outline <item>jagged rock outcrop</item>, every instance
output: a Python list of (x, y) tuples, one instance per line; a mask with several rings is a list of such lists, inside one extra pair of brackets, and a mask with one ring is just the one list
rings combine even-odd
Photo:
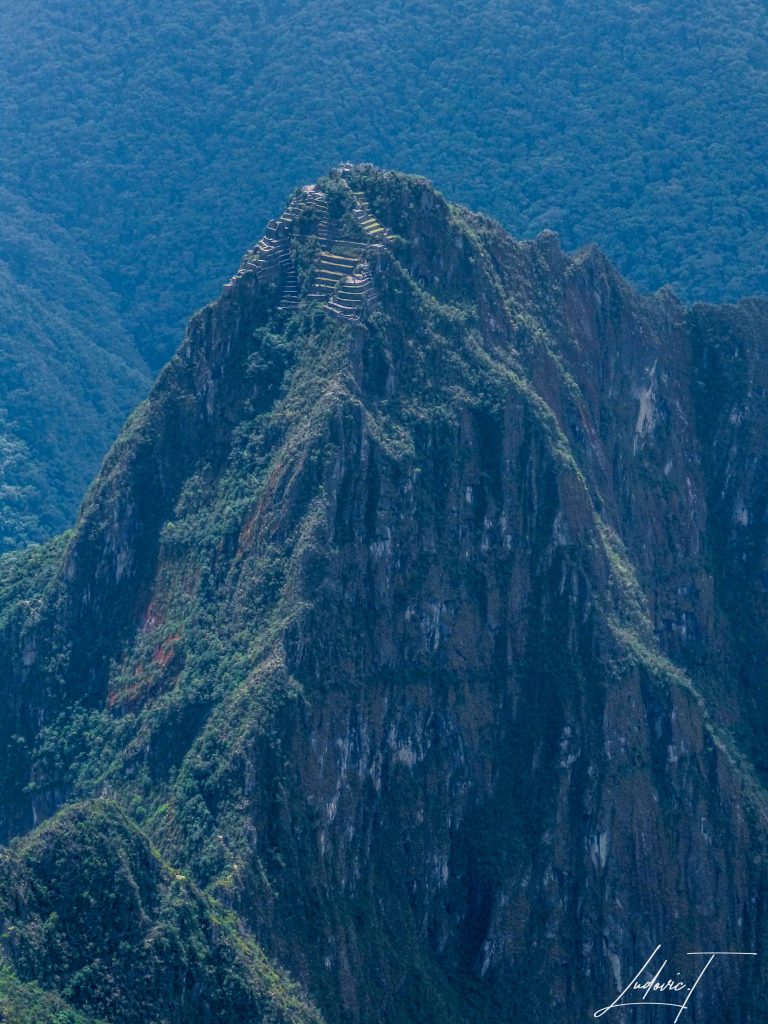
[[(297, 197), (214, 303), (192, 319), (186, 340), (108, 457), (69, 539), (3, 563), (0, 665), (0, 840), (23, 834), (76, 798), (116, 800), (162, 853), (302, 985), (330, 1024), (585, 1019), (614, 998), (659, 942), (670, 960), (702, 948), (766, 952), (766, 761), (763, 747), (766, 547), (764, 432), (768, 303), (686, 309), (668, 292), (639, 297), (594, 249), (566, 256), (551, 233), (521, 244), (486, 219), (448, 205), (423, 179), (345, 166)], [(692, 999), (691, 1020), (758, 1022), (767, 977), (761, 956), (718, 965)], [(341, 293), (364, 264), (366, 297), (350, 309)], [(51, 980), (17, 958), (23, 980)], [(650, 1024), (669, 1020), (668, 1010), (645, 1008)]]

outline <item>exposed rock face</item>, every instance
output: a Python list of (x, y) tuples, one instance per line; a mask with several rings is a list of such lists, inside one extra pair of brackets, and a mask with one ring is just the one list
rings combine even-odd
[[(3, 739), (0, 839), (26, 832), (75, 796), (117, 799), (172, 863), (238, 917), (244, 928), (304, 986), (330, 1024), (580, 1020), (611, 1002), (660, 942), (676, 969), (694, 949), (765, 952), (765, 858), (766, 444), (768, 303), (684, 309), (670, 293), (638, 297), (594, 249), (567, 258), (552, 234), (519, 244), (491, 222), (450, 206), (422, 179), (346, 167), (295, 200), (216, 302), (193, 318), (184, 344), (113, 450), (67, 543), (5, 563), (0, 723)], [(759, 1021), (767, 971), (760, 957), (717, 964), (691, 998), (690, 1020)], [(671, 1020), (669, 1009), (645, 1007), (649, 1024)]]

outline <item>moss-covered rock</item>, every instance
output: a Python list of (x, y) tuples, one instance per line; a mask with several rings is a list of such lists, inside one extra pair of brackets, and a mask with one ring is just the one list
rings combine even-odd
[[(361, 166), (333, 172), (334, 214), (325, 227), (325, 252), (342, 241), (366, 264), (372, 296), (345, 319), (315, 287), (321, 216), (298, 214), (299, 193), (262, 253), (251, 252), (218, 301), (192, 318), (186, 340), (111, 452), (65, 545), (12, 563), (0, 578), (7, 599), (0, 620), (0, 837), (30, 834), (6, 855), (5, 891), (31, 893), (3, 913), (21, 937), (6, 948), (18, 972), (107, 1020), (228, 1011), (235, 998), (270, 1006), (264, 962), (235, 942), (235, 924), (300, 983), (332, 1024), (455, 1024), (584, 1017), (611, 1000), (618, 979), (662, 941), (671, 958), (690, 949), (765, 949), (766, 810), (761, 651), (766, 637), (765, 392), (766, 303), (687, 310), (667, 292), (641, 298), (593, 248), (567, 258), (552, 235), (518, 244), (488, 219), (448, 205), (426, 180)], [(761, 958), (744, 970), (726, 969), (694, 995), (699, 1015), (756, 1024), (767, 979)]]

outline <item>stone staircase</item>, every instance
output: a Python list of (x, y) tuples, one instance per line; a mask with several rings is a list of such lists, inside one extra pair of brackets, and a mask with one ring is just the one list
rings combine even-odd
[(291, 310), (297, 308), (299, 304), (299, 282), (294, 262), (289, 257), (289, 263), (286, 270), (285, 282), (280, 302), (277, 307), (281, 310)]
[(359, 191), (352, 191), (355, 203), (354, 214), (363, 231), (370, 237), (379, 242), (392, 242), (396, 237), (380, 223), (372, 213), (364, 193)]
[(360, 256), (338, 254), (331, 251), (322, 251), (320, 255), (314, 279), (314, 288), (310, 295), (310, 299), (329, 298), (335, 291), (344, 278), (353, 273), (360, 260)]
[(317, 215), (316, 234), (321, 244), (327, 245), (329, 238), (329, 231), (328, 200), (326, 195), (313, 184), (302, 189), (303, 208), (308, 209)]
[(322, 248), (314, 266), (315, 271), (310, 300), (321, 300), (326, 311), (335, 317), (348, 321), (359, 321), (361, 312), (374, 296), (368, 256), (395, 237), (374, 217), (363, 192), (352, 192), (353, 212), (366, 240), (331, 237), (328, 201), (326, 194), (314, 184), (304, 187), (291, 201), (282, 215), (268, 224), (264, 235), (246, 255), (237, 273), (224, 287), (229, 288), (248, 272), (255, 272), (261, 280), (269, 279), (283, 283), (278, 309), (290, 312), (300, 305), (298, 274), (291, 243), (295, 235), (316, 235)]
[(357, 321), (364, 306), (373, 297), (371, 273), (367, 262), (362, 261), (354, 272), (343, 278), (336, 290), (324, 306), (328, 312), (341, 319), (352, 321)]

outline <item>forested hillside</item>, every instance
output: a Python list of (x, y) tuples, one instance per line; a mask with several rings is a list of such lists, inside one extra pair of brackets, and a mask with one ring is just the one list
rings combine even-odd
[[(93, 0), (7, 0), (0, 9), (0, 180), (30, 214), (0, 257), (13, 263), (17, 250), (56, 243), (57, 278), (45, 278), (56, 322), (45, 323), (23, 302), (3, 320), (3, 345), (21, 346), (34, 364), (45, 346), (66, 347), (77, 364), (93, 373), (88, 344), (120, 352), (125, 341), (155, 369), (172, 353), (189, 310), (208, 300), (291, 189), (343, 159), (369, 160), (426, 174), (451, 198), (489, 212), (520, 237), (555, 228), (568, 249), (595, 240), (637, 285), (653, 289), (668, 281), (687, 299), (729, 299), (766, 290), (768, 51), (765, 5), (754, 0), (737, 3), (606, 0), (454, 0), (391, 0), (373, 5), (311, 0), (164, 0), (97, 3)], [(29, 450), (25, 471), (84, 477), (132, 400), (117, 387), (84, 452), (63, 422), (64, 448)], [(100, 295), (84, 333), (72, 281), (82, 275)], [(45, 399), (79, 416), (84, 399), (63, 377)], [(4, 386), (6, 446), (19, 443), (14, 424), (24, 393)], [(56, 526), (70, 517), (76, 501), (63, 491)], [(34, 533), (34, 524), (4, 530), (20, 539)], [(30, 274), (39, 280), (40, 261), (33, 255)], [(19, 516), (40, 514), (35, 502)], [(8, 302), (14, 304), (15, 284), (8, 283)]]
[[(445, 202), (424, 179), (351, 166), (297, 192), (213, 303), (192, 317), (184, 342), (109, 453), (70, 534), (0, 559), (0, 845), (0, 1016), (19, 1024), (25, 996), (59, 1000), (91, 1024), (544, 1024), (595, 1020), (660, 941), (675, 977), (696, 949), (754, 951), (753, 963), (723, 965), (691, 994), (691, 1022), (764, 1024), (768, 990), (768, 706), (764, 690), (768, 639), (768, 300), (688, 308), (667, 291), (641, 297), (594, 246), (568, 258), (550, 233), (519, 243), (489, 219)], [(642, 1024), (670, 1024), (671, 1015), (650, 1008)]]
[(49, 216), (35, 214), (19, 197), (0, 189), (0, 550), (45, 538), (71, 524), (73, 513), (117, 426), (146, 390), (150, 376), (120, 318), (116, 296), (106, 288), (96, 265)]

